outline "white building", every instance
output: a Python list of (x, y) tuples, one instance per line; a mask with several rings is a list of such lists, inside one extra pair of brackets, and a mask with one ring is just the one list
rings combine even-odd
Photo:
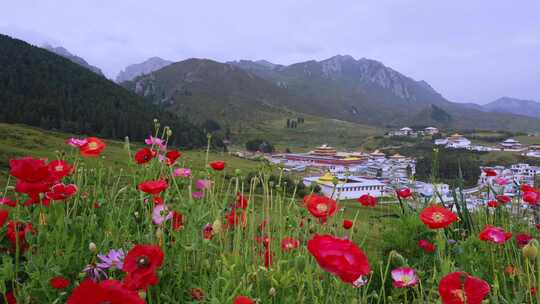
[(441, 183), (442, 184), (436, 184), (434, 185), (432, 184), (419, 181), (416, 181), (413, 186), (416, 192), (417, 192), (426, 197), (430, 197), (434, 195), (436, 195), (435, 190), (443, 197), (443, 199), (448, 197), (451, 196), (450, 189), (449, 185)]
[(388, 133), (389, 136), (403, 136), (416, 137), (423, 134), (423, 131), (415, 132), (412, 128), (406, 127), (404, 127), (398, 130), (393, 130)]
[(448, 139), (444, 138), (446, 139), (436, 139), (434, 142), (435, 145), (442, 145), (446, 146), (448, 143)]
[(535, 157), (540, 158), (540, 145), (530, 145), (526, 153), (523, 154), (526, 156), (531, 157)]
[(354, 176), (335, 176), (329, 173), (327, 173), (322, 176), (308, 177), (304, 178), (304, 185), (310, 185), (315, 184), (319, 185), (323, 194), (334, 199), (355, 199), (360, 197), (366, 193), (375, 197), (379, 197), (384, 195), (387, 184), (377, 179), (371, 179)]
[(439, 133), (439, 129), (435, 127), (427, 127), (424, 129), (424, 133), (430, 135), (438, 134)]
[(463, 136), (457, 133), (454, 134), (447, 138), (448, 142), (446, 146), (448, 148), (450, 148), (461, 149), (470, 147), (471, 143), (472, 142)]
[(498, 145), (504, 150), (515, 151), (522, 151), (523, 149), (523, 147), (521, 143), (514, 139), (510, 138), (508, 139), (507, 139)]

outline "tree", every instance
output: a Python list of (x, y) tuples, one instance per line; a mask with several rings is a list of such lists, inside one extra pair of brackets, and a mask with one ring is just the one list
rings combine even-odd
[(274, 152), (274, 148), (272, 144), (271, 144), (267, 141), (260, 139), (254, 139), (246, 142), (245, 147), (246, 145), (246, 150), (253, 152), (259, 151), (265, 153), (272, 153)]
[(201, 126), (203, 129), (210, 133), (212, 133), (221, 129), (221, 127), (219, 123), (214, 120), (210, 119), (207, 119)]

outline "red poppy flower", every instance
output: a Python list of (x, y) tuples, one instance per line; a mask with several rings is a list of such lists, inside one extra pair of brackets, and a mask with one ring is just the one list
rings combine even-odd
[(33, 232), (33, 228), (31, 223), (9, 221), (7, 225), (6, 237), (11, 243), (14, 248), (18, 242), (20, 248), (25, 249), (27, 248), (26, 238), (26, 234)]
[(457, 220), (457, 216), (451, 211), (441, 206), (437, 205), (433, 205), (424, 209), (419, 215), (422, 222), (431, 229), (445, 228)]
[(49, 281), (50, 286), (55, 289), (65, 289), (70, 286), (70, 281), (63, 277), (59, 276), (51, 279)]
[(528, 244), (533, 238), (530, 234), (525, 233), (521, 233), (521, 234), (516, 235), (516, 241), (519, 247), (522, 247)]
[(282, 239), (281, 244), (281, 249), (286, 252), (290, 251), (299, 247), (300, 242), (298, 240), (291, 237), (286, 237)]
[(532, 206), (534, 206), (539, 202), (540, 198), (540, 191), (537, 192), (536, 190), (534, 191), (528, 191), (523, 193), (523, 198), (522, 196), (523, 201), (524, 201)]
[(348, 230), (348, 229), (352, 228), (353, 224), (353, 222), (349, 220), (345, 219), (344, 221), (343, 219), (343, 228)]
[(48, 168), (51, 176), (57, 181), (61, 180), (62, 179), (73, 172), (73, 166), (68, 163), (67, 161), (61, 160), (54, 160), (48, 163)]
[(422, 239), (418, 241), (418, 246), (422, 249), (427, 253), (431, 253), (435, 251), (435, 245), (427, 240), (423, 239)]
[(156, 195), (168, 188), (168, 183), (166, 182), (168, 181), (160, 179), (162, 180), (151, 180), (143, 182), (138, 185), (138, 189), (143, 192), (148, 193), (146, 194)]
[(248, 200), (239, 192), (237, 192), (236, 197), (237, 195), (236, 202), (235, 206), (236, 208), (247, 209), (248, 205)]
[(15, 188), (15, 191), (21, 193), (25, 193), (31, 198), (23, 205), (28, 206), (26, 205), (36, 204), (40, 202), (40, 193), (44, 193), (48, 191), (52, 185), (51, 181), (49, 179), (34, 183), (27, 182), (22, 180), (17, 180)]
[(25, 157), (23, 158), (10, 160), (10, 174), (18, 179), (14, 190), (20, 193), (26, 193), (30, 198), (26, 205), (40, 202), (40, 193), (47, 192), (54, 181), (54, 179), (44, 159), (35, 159), (31, 157)]
[(93, 137), (88, 137), (85, 144), (81, 145), (79, 148), (80, 154), (85, 157), (98, 157), (102, 152), (106, 146), (104, 142), (97, 138)]
[(536, 190), (534, 188), (527, 184), (521, 184), (520, 188), (522, 192), (527, 192)]
[(236, 226), (240, 225), (240, 222), (244, 227), (247, 223), (246, 211), (242, 209), (240, 213), (239, 211), (238, 213), (237, 208), (232, 208), (230, 211), (225, 214), (225, 217), (227, 222), (225, 226), (227, 228), (233, 228)]
[(124, 279), (124, 283), (127, 288), (134, 290), (145, 289), (150, 285), (156, 285), (159, 280), (156, 274), (156, 270), (162, 265), (164, 257), (163, 253), (159, 246), (153, 245), (136, 245), (133, 249), (129, 251), (125, 258), (122, 270), (128, 273)]
[(365, 277), (371, 270), (366, 255), (352, 241), (340, 239), (330, 235), (316, 235), (306, 243), (309, 251), (315, 258), (317, 262), (323, 269), (332, 274), (337, 276), (343, 281), (358, 287), (363, 285), (367, 282)]
[(511, 201), (511, 198), (505, 195), (498, 195), (496, 196), (497, 202), (498, 200), (501, 204), (505, 204)]
[(499, 202), (495, 200), (492, 200), (488, 202), (487, 205), (488, 207), (493, 208), (497, 208), (500, 204)]
[(540, 230), (540, 224), (536, 224), (535, 226), (537, 230)]
[(509, 274), (510, 275), (515, 275), (516, 273), (517, 272), (515, 267), (511, 265), (509, 265), (505, 267), (505, 273)]
[(509, 239), (512, 237), (512, 233), (508, 232), (505, 232), (502, 228), (491, 226), (493, 225), (486, 225), (484, 229), (480, 232), (479, 237), (480, 240), (485, 241), (492, 242), (498, 244), (503, 244)]
[(336, 201), (324, 196), (314, 195), (310, 195), (305, 197), (304, 196), (304, 201), (309, 212), (314, 216), (320, 219), (324, 223), (326, 222), (328, 217), (332, 216), (337, 210), (337, 205)]
[(134, 291), (126, 289), (119, 281), (113, 280), (106, 280), (96, 283), (88, 279), (82, 282), (79, 286), (74, 289), (67, 301), (67, 304), (99, 304), (103, 303), (118, 304), (145, 304), (145, 301), (139, 297), (138, 293)]
[(214, 161), (209, 164), (213, 170), (220, 171), (222, 171), (225, 167), (225, 162), (223, 161)]
[(53, 200), (64, 200), (69, 198), (76, 194), (78, 189), (77, 188), (76, 184), (72, 184), (66, 185), (62, 183), (61, 183), (54, 185), (50, 190), (50, 191), (45, 194), (48, 199)]
[(398, 197), (406, 199), (412, 196), (412, 192), (410, 188), (404, 188), (402, 189), (396, 190)]
[(183, 216), (181, 213), (174, 211), (173, 210), (172, 225), (173, 230), (180, 230), (184, 227), (183, 224)]
[(365, 194), (361, 196), (356, 200), (359, 202), (364, 206), (368, 206), (375, 207), (377, 203), (377, 198), (368, 194)]
[(443, 304), (480, 304), (489, 293), (491, 291), (488, 283), (478, 278), (471, 276), (464, 272), (452, 272), (443, 277), (439, 284), (439, 292)]
[(7, 304), (17, 304), (17, 301), (15, 297), (13, 292), (11, 291), (7, 291), (6, 294)]
[(265, 248), (263, 256), (264, 256), (264, 266), (268, 268), (269, 266), (270, 268), (273, 262), (273, 254), (269, 248)]
[(192, 299), (192, 300), (196, 301), (200, 301), (204, 300), (204, 293), (202, 289), (200, 288), (191, 288), (190, 291)]
[(0, 228), (2, 228), (7, 220), (9, 216), (9, 212), (4, 210), (0, 210)]
[(171, 150), (166, 153), (165, 156), (167, 159), (167, 164), (170, 165), (174, 164), (179, 157), (181, 157), (182, 154), (179, 151), (175, 150)]
[(492, 177), (497, 176), (497, 172), (494, 169), (490, 168), (483, 168), (483, 170), (486, 176), (488, 177)]
[(214, 234), (213, 231), (213, 225), (211, 224), (206, 224), (203, 228), (203, 238), (206, 240), (210, 240), (212, 239)]
[(255, 238), (256, 242), (260, 245), (263, 245), (264, 248), (269, 248), (271, 240), (268, 236), (265, 235), (263, 236), (262, 237), (257, 235)]
[(137, 164), (143, 164), (147, 163), (152, 160), (155, 155), (155, 152), (154, 152), (150, 149), (146, 147), (145, 147), (141, 149), (140, 149), (136, 152), (134, 157)]
[(29, 183), (36, 183), (44, 181), (50, 177), (50, 172), (45, 160), (41, 159), (35, 159), (31, 157), (23, 157), (25, 158), (13, 159), (9, 161), (10, 167), (10, 174), (20, 180)]
[(10, 207), (16, 207), (17, 203), (16, 201), (11, 200), (11, 199), (6, 197), (2, 197), (1, 199), (0, 197), (0, 205), (4, 205)]
[(254, 301), (247, 297), (240, 295), (242, 296), (238, 296), (234, 299), (233, 304), (254, 304)]

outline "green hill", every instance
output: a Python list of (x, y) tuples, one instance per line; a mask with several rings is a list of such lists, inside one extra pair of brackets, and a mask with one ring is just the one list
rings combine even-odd
[(154, 118), (159, 118), (163, 125), (169, 125), (176, 134), (174, 144), (186, 147), (199, 147), (206, 144), (206, 138), (201, 129), (178, 115), (165, 111), (112, 82), (65, 58), (50, 52), (4, 35), (0, 35), (0, 117), (0, 122), (22, 123), (47, 129), (52, 129), (75, 133), (94, 134), (109, 138), (121, 138), (128, 136), (136, 141), (146, 137), (152, 129)]

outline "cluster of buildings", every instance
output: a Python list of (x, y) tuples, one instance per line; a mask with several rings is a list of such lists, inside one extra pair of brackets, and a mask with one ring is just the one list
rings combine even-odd
[[(525, 184), (534, 185), (535, 177), (540, 175), (540, 166), (533, 166), (525, 163), (513, 164), (509, 167), (500, 166), (486, 167), (482, 167), (482, 172), (479, 177), (478, 186), (491, 185), (505, 186), (505, 193), (511, 193), (515, 192), (520, 184)], [(485, 169), (491, 169), (497, 173), (496, 177), (487, 176)]]
[[(305, 185), (317, 185), (321, 188), (321, 192), (328, 197), (343, 199), (355, 199), (367, 194), (377, 197), (392, 195), (397, 187), (405, 185), (413, 188), (418, 192), (429, 196), (433, 195), (433, 185), (421, 182), (417, 182), (410, 180), (415, 173), (416, 160), (399, 154), (387, 156), (383, 152), (376, 150), (370, 153), (358, 152), (339, 152), (325, 144), (307, 153), (289, 153), (272, 155), (270, 159), (273, 163), (282, 164), (286, 170), (301, 172), (316, 172), (316, 174), (307, 175), (302, 179)], [(448, 185), (441, 185), (436, 191), (448, 192)]]
[(540, 145), (534, 145), (526, 146), (522, 144), (517, 140), (512, 138), (509, 138), (498, 144), (495, 147), (479, 145), (473, 145), (471, 141), (462, 135), (457, 133), (456, 133), (446, 138), (438, 139), (437, 138), (434, 142), (435, 145), (442, 146), (453, 149), (465, 149), (473, 151), (486, 152), (496, 151), (511, 152), (518, 152), (525, 156), (532, 157), (540, 157)]
[(387, 157), (383, 152), (376, 150), (370, 153), (358, 152), (338, 152), (332, 147), (323, 145), (307, 153), (291, 153), (275, 154), (271, 156), (270, 160), (274, 163), (282, 164), (287, 170), (301, 172), (305, 171), (307, 167), (314, 169), (318, 169), (321, 173), (328, 172), (335, 175), (362, 176), (385, 179), (393, 179), (406, 178), (415, 174), (416, 160), (399, 154), (395, 154)]
[(439, 129), (435, 127), (427, 127), (421, 130), (414, 130), (408, 127), (404, 127), (398, 130), (394, 130), (390, 131), (387, 135), (390, 137), (413, 137), (413, 138), (429, 135), (439, 134)]

